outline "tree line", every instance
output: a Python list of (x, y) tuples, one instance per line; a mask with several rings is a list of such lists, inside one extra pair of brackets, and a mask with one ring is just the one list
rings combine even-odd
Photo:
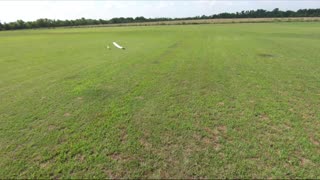
[(274, 10), (270, 11), (265, 10), (261, 9), (254, 10), (244, 11), (233, 13), (223, 13), (206, 16), (207, 15), (193, 17), (181, 18), (156, 18), (134, 17), (136, 18), (128, 17), (127, 18), (123, 17), (113, 18), (109, 20), (105, 20), (101, 19), (97, 20), (93, 19), (87, 19), (83, 18), (74, 20), (55, 20), (49, 19), (43, 18), (45, 19), (39, 19), (35, 21), (30, 21), (26, 22), (22, 20), (18, 20), (14, 22), (6, 23), (0, 23), (0, 31), (3, 30), (31, 29), (36, 28), (48, 28), (70, 26), (95, 25), (111, 24), (128, 23), (151, 22), (165, 21), (184, 20), (208, 19), (229, 18), (269, 18), (292, 17), (320, 17), (320, 9), (302, 9), (295, 11), (289, 11), (291, 10), (285, 11), (279, 10), (279, 8), (275, 8)]

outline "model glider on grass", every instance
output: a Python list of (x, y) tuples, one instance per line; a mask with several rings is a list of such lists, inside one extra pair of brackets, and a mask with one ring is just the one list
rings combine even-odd
[(113, 45), (118, 48), (121, 49), (126, 49), (115, 42), (113, 42)]

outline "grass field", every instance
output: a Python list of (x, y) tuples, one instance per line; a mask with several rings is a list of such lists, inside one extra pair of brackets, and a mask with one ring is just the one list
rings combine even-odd
[[(139, 178), (289, 178), (320, 178), (320, 23), (271, 23), (245, 24), (238, 24), (95, 28), (15, 31), (0, 32), (0, 178), (6, 178)], [(126, 50), (117, 49), (110, 45), (114, 41), (124, 46)], [(111, 50), (106, 49), (107, 45), (111, 46)]]

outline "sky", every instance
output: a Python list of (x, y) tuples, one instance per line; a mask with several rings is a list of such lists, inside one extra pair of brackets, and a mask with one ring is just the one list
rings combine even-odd
[(275, 8), (279, 8), (282, 10), (294, 10), (306, 8), (320, 8), (320, 0), (273, 0), (269, 1), (261, 0), (197, 0), (181, 0), (175, 1), (167, 0), (163, 1), (153, 0), (146, 1), (142, 0), (122, 0), (118, 1), (102, 0), (84, 0), (80, 1), (74, 0), (53, 0), (49, 1), (41, 0), (34, 1), (24, 0), (0, 0), (0, 22), (11, 22), (20, 19), (26, 21), (32, 21), (40, 18), (59, 19), (63, 20), (68, 19), (86, 18), (99, 19), (110, 19), (114, 17), (133, 17), (142, 16), (150, 18), (159, 17), (186, 17), (206, 15), (210, 15), (225, 12), (235, 12), (245, 10), (262, 9), (271, 10)]

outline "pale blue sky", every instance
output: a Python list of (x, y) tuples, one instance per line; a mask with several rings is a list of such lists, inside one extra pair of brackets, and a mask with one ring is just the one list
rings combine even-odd
[(93, 1), (95, 0), (79, 1), (74, 0), (68, 1), (52, 1), (6, 1), (0, 0), (0, 22), (9, 22), (21, 19), (26, 21), (39, 19), (39, 18), (62, 19), (76, 19), (81, 17), (99, 19), (109, 19), (115, 17), (134, 17), (138, 16), (151, 17), (187, 17), (201, 15), (210, 15), (223, 12), (234, 12), (244, 10), (259, 9), (259, 8), (271, 10), (277, 7), (283, 10), (295, 10), (303, 8), (320, 8), (320, 0), (315, 0), (311, 1), (305, 0), (296, 0), (292, 1), (280, 0), (267, 1), (259, 0), (236, 0), (232, 1), (226, 0), (209, 0), (193, 1), (189, 0), (169, 1), (170, 0), (162, 1), (153, 0), (145, 1), (140, 0), (138, 1), (131, 0), (125, 1)]

